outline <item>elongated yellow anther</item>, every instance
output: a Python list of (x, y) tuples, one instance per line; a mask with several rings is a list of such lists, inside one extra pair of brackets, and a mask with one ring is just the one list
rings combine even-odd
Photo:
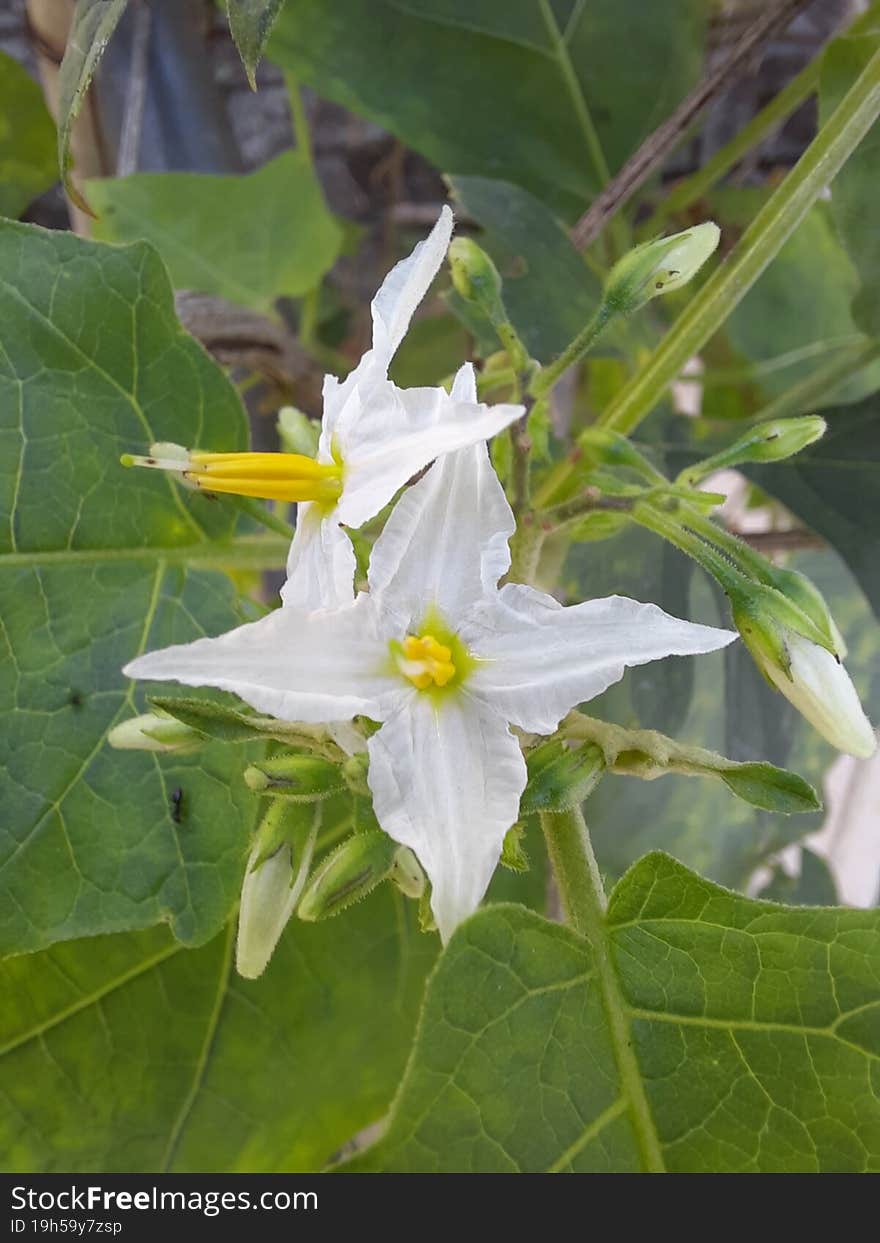
[(433, 635), (428, 634), (421, 636), (407, 636), (402, 643), (400, 652), (397, 657), (397, 664), (400, 671), (417, 689), (423, 690), (433, 686), (444, 687), (456, 676), (456, 669), (450, 648), (439, 642)]
[(337, 463), (324, 464), (304, 455), (288, 453), (214, 453), (184, 450), (179, 445), (153, 445), (149, 456), (124, 455), (121, 460), (124, 466), (140, 466), (177, 473), (187, 483), (207, 492), (232, 494), (285, 502), (314, 501), (330, 506), (337, 501), (342, 491), (342, 466)]

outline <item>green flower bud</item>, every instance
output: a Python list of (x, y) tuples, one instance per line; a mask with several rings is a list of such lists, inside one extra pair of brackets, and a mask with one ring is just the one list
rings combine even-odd
[(572, 748), (559, 741), (548, 741), (535, 748), (527, 757), (528, 782), (521, 800), (520, 809), (522, 814), (541, 812), (561, 812), (580, 804), (597, 784), (604, 770), (604, 758), (600, 747), (590, 743), (584, 747)]
[(512, 367), (518, 371), (527, 366), (528, 354), (509, 319), (502, 297), (502, 279), (490, 256), (471, 238), (457, 237), (452, 241), (448, 253), (453, 287), (464, 301), (478, 308), (493, 326), (504, 346)]
[(254, 792), (304, 803), (316, 802), (328, 798), (346, 787), (346, 782), (339, 766), (328, 760), (305, 754), (293, 754), (262, 760), (249, 766), (244, 773), (245, 782)]
[(521, 842), (524, 836), (524, 826), (520, 823), (515, 823), (508, 831), (504, 837), (500, 859), (501, 865), (513, 871), (520, 873), (528, 872), (530, 866), (528, 858)]
[(126, 749), (160, 752), (185, 752), (195, 750), (206, 742), (205, 737), (186, 724), (162, 713), (146, 713), (123, 722), (109, 731), (107, 742), (116, 749)]
[(720, 239), (720, 229), (712, 222), (705, 222), (680, 233), (643, 244), (626, 254), (611, 270), (606, 283), (604, 301), (612, 312), (632, 313), (656, 296), (677, 289), (691, 280), (716, 249)]
[(335, 915), (364, 897), (380, 883), (391, 875), (397, 861), (398, 845), (382, 831), (373, 831), (357, 834), (349, 838), (323, 860), (311, 877), (300, 902), (298, 913), (300, 919), (311, 922)]
[(678, 478), (679, 483), (693, 485), (715, 471), (752, 462), (772, 462), (786, 459), (820, 438), (826, 430), (825, 420), (817, 416), (806, 416), (794, 418), (772, 420), (756, 425), (726, 448), (683, 471)]
[(277, 427), (282, 448), (285, 452), (293, 453), (309, 457), (316, 457), (320, 432), (320, 424), (293, 406), (284, 406), (278, 412)]
[(478, 244), (468, 237), (456, 237), (450, 245), (448, 253), (453, 286), (462, 298), (479, 306), (493, 324), (507, 319), (502, 300), (502, 281), (499, 273), (490, 257)]

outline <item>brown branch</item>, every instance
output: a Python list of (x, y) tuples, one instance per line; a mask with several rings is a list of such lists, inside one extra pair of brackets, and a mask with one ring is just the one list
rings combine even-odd
[(716, 97), (727, 90), (749, 69), (754, 53), (769, 36), (787, 25), (799, 10), (805, 8), (812, 0), (780, 0), (779, 4), (760, 15), (736, 43), (723, 63), (707, 74), (697, 86), (659, 127), (649, 135), (576, 223), (571, 232), (572, 241), (578, 249), (585, 249), (599, 235), (605, 224), (663, 161), (702, 110)]

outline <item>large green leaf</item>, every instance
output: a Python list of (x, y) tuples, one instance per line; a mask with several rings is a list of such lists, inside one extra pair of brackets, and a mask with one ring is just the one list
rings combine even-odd
[(511, 319), (533, 356), (545, 362), (563, 350), (585, 325), (596, 308), (601, 291), (599, 282), (574, 248), (562, 224), (551, 211), (527, 191), (511, 183), (479, 177), (455, 177), (451, 184), (452, 192), (467, 214), (474, 217), (487, 232), (480, 238), (502, 274), (504, 303)]
[[(4, 326), (0, 365), (0, 549), (2, 753), (0, 844), (0, 954), (36, 949), (55, 940), (169, 922), (184, 941), (204, 941), (224, 924), (237, 895), (253, 806), (225, 750), (213, 745), (194, 758), (111, 752), (102, 743), (108, 728), (134, 711), (134, 688), (120, 674), (122, 665), (140, 651), (226, 629), (240, 617), (229, 578), (186, 563), (221, 563), (240, 554), (228, 509), (149, 471), (123, 471), (118, 456), (161, 438), (231, 450), (247, 443), (244, 415), (236, 393), (213, 362), (176, 322), (167, 273), (149, 246), (110, 247), (8, 221), (0, 226), (0, 317)], [(181, 824), (172, 819), (169, 796), (183, 790)]]
[(284, 0), (226, 0), (227, 15), (231, 32), (246, 70), (252, 89), (256, 89), (256, 69), (264, 50), (270, 31)]
[[(875, 337), (880, 337), (880, 232), (877, 228), (877, 175), (880, 164), (880, 127), (874, 126), (835, 180), (830, 206), (838, 231), (858, 270), (861, 286), (853, 301), (853, 314), (863, 330)], [(874, 33), (834, 40), (823, 56), (819, 99), (821, 124), (825, 122), (880, 45), (880, 20), (874, 18)]]
[(164, 930), (78, 941), (0, 965), (4, 1004), (0, 1027), (0, 1088), (5, 1104), (0, 1130), (5, 1169), (17, 1171), (279, 1171), (320, 1169), (349, 1137), (383, 1113), (402, 1072), (415, 1023), (424, 974), (436, 953), (437, 939), (414, 929), (414, 907), (388, 888), (337, 919), (311, 926), (292, 922), (262, 979), (244, 982), (231, 967), (234, 927), (199, 950), (186, 951)]
[[(774, 260), (728, 319), (724, 338), (755, 367), (749, 378), (758, 390), (759, 403), (776, 396), (827, 363), (841, 350), (851, 349), (863, 339), (850, 307), (860, 285), (857, 267), (836, 236), (826, 204), (820, 203), (812, 208)], [(740, 189), (721, 192), (711, 199), (713, 210), (728, 230), (744, 228), (755, 215), (765, 197), (762, 191)], [(835, 400), (855, 400), (880, 387), (880, 364), (875, 363), (838, 387), (825, 404)], [(724, 390), (714, 386), (706, 389), (702, 407), (707, 415), (723, 411)], [(839, 183), (835, 180), (834, 201)]]
[(594, 133), (612, 171), (621, 165), (636, 144), (669, 113), (697, 78), (701, 68), (706, 6), (697, 0), (593, 0), (588, 5), (568, 0), (542, 0), (513, 6), (501, 0), (373, 0), (368, 5), (361, 0), (287, 0), (270, 40), (270, 56), (322, 95), (380, 123), (447, 172), (491, 177), (516, 183), (571, 215), (577, 213), (602, 180)]
[(149, 240), (167, 263), (175, 286), (212, 294), (264, 311), (281, 295), (299, 295), (316, 286), (339, 253), (343, 233), (328, 209), (309, 160), (298, 152), (286, 152), (251, 174), (242, 176), (181, 173), (139, 173), (125, 178), (91, 181), (88, 187), (90, 201), (99, 215), (94, 228), (95, 237), (110, 241)]
[(127, 0), (76, 0), (69, 36), (59, 73), (58, 86), (58, 163), (65, 187), (71, 199), (84, 210), (89, 211), (88, 205), (72, 181), (70, 174), (70, 146), (72, 126), (79, 112), (83, 99), (107, 45), (126, 8)]
[(40, 87), (18, 63), (4, 53), (0, 53), (0, 216), (17, 217), (30, 202), (54, 183), (57, 178), (54, 125), (45, 105)]
[(880, 1054), (880, 915), (875, 911), (788, 908), (747, 899), (706, 882), (664, 854), (646, 856), (614, 889), (598, 945), (516, 907), (488, 908), (456, 933), (431, 978), (414, 1051), (385, 1136), (352, 1166), (357, 1170), (500, 1171), (877, 1171), (880, 1167), (880, 1097), (877, 1068)]

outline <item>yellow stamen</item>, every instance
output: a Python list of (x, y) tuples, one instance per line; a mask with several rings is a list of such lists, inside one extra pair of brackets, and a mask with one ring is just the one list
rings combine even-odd
[(446, 686), (456, 675), (456, 668), (453, 662), (451, 649), (437, 640), (433, 635), (427, 634), (420, 637), (408, 636), (404, 639), (397, 661), (399, 671), (419, 689), (423, 690), (433, 685), (440, 687)]
[(342, 491), (342, 466), (338, 463), (324, 464), (304, 455), (284, 453), (212, 453), (193, 451), (178, 459), (165, 453), (148, 457), (124, 456), (122, 464), (143, 466), (174, 472), (197, 488), (214, 493), (226, 493), (286, 502), (315, 501), (327, 506), (335, 504)]

